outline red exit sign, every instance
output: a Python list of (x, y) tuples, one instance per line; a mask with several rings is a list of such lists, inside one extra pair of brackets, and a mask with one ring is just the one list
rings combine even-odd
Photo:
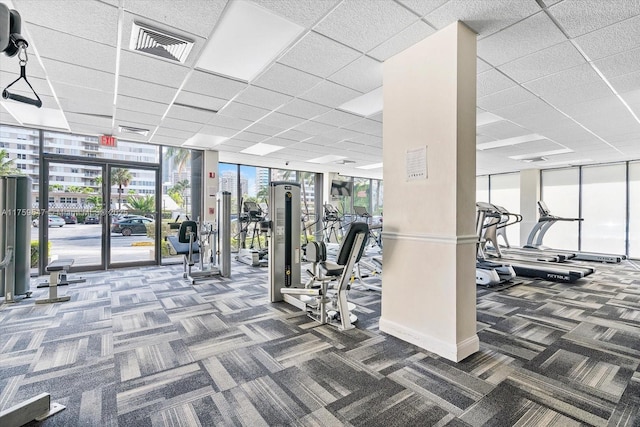
[(101, 146), (114, 147), (116, 147), (117, 143), (117, 138), (113, 136), (103, 135), (101, 135), (100, 138), (99, 142)]

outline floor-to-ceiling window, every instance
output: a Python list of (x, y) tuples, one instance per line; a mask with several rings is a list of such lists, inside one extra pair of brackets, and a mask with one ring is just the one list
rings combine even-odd
[[(508, 174), (492, 175), (490, 178), (490, 203), (501, 206), (513, 213), (519, 213), (520, 209), (520, 173), (510, 173)], [(510, 245), (515, 246), (520, 245), (520, 223), (507, 227), (506, 232)]]
[(483, 176), (476, 176), (476, 202), (489, 202), (489, 178), (488, 174)]
[[(579, 188), (580, 172), (578, 168), (543, 170), (541, 174), (541, 198), (546, 204), (553, 215), (568, 218), (578, 218), (580, 213), (579, 205), (580, 203), (580, 192)], [(543, 244), (548, 247), (560, 249), (574, 250), (578, 250), (579, 228), (579, 221), (558, 221), (545, 233)]]
[(625, 254), (626, 224), (626, 164), (613, 164), (597, 166), (582, 166), (582, 209), (581, 214), (584, 219), (582, 226), (581, 245), (580, 250), (587, 251), (621, 254)]
[(628, 233), (629, 239), (629, 258), (640, 259), (640, 162), (630, 162), (629, 167), (629, 229)]

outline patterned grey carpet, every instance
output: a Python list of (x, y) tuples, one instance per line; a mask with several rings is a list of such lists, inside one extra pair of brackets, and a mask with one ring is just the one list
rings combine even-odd
[[(520, 285), (498, 291), (478, 288), (478, 327), (482, 350), (457, 365), (378, 331), (380, 293), (354, 285), (349, 299), (357, 305), (357, 329), (345, 332), (315, 323), (287, 303), (268, 304), (266, 270), (233, 263), (232, 279), (214, 279), (191, 286), (181, 276), (181, 266), (129, 269), (84, 274), (88, 283), (60, 287), (60, 293), (72, 296), (69, 302), (35, 306), (34, 299), (48, 292), (33, 285), (34, 298), (0, 308), (0, 410), (45, 391), (68, 408), (36, 426), (225, 426), (229, 425), (380, 426), (532, 426), (551, 425), (640, 426), (640, 272), (631, 265), (597, 266), (597, 274), (571, 285), (524, 279)], [(362, 280), (379, 285), (379, 275)]]

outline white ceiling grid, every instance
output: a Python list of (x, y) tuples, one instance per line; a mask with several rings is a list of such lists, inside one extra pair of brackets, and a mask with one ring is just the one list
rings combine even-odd
[[(382, 61), (459, 19), (478, 33), (478, 114), (492, 113), (490, 124), (478, 124), (477, 144), (537, 134), (544, 139), (477, 151), (477, 174), (492, 173), (544, 166), (545, 162), (526, 163), (508, 157), (548, 152), (548, 165), (640, 159), (640, 1), (628, 0), (250, 0), (262, 7), (307, 29), (250, 83), (198, 70), (197, 59), (231, 2), (248, 0), (12, 0), (12, 4), (21, 13), (30, 45), (29, 77), (48, 108), (63, 111), (72, 132), (117, 134), (118, 124), (150, 129), (148, 137), (126, 134), (119, 137), (180, 146), (189, 139), (221, 151), (221, 160), (255, 162), (258, 157), (238, 152), (259, 142), (286, 147), (258, 160), (272, 166), (291, 160), (290, 167), (365, 176), (381, 176), (381, 169), (367, 171), (353, 168), (382, 161), (382, 113), (364, 117), (339, 110), (340, 105), (382, 86)], [(129, 40), (133, 21), (194, 40), (194, 47), (184, 64), (129, 50)], [(6, 85), (15, 79), (18, 66), (14, 59), (0, 61), (0, 83)], [(328, 154), (341, 155), (356, 163), (318, 165), (306, 161)], [(16, 119), (2, 106), (0, 116), (3, 124), (16, 124)], [(567, 147), (575, 152), (555, 155)], [(122, 25), (122, 37), (118, 41), (118, 25)], [(204, 141), (224, 141), (216, 145)]]

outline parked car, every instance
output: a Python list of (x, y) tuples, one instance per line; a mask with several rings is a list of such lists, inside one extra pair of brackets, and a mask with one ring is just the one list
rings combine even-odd
[(78, 222), (76, 216), (72, 214), (64, 214), (60, 215), (64, 220), (66, 224), (77, 224)]
[(146, 234), (147, 230), (146, 225), (154, 222), (153, 220), (143, 217), (135, 217), (137, 218), (132, 218), (120, 220), (111, 225), (111, 233), (120, 233), (124, 236), (129, 236), (133, 234)]
[[(66, 223), (64, 219), (58, 215), (50, 214), (48, 216), (48, 226), (51, 227), (57, 226), (58, 227), (63, 227)], [(39, 223), (39, 219), (33, 219), (32, 223), (34, 227), (38, 227)]]
[(84, 224), (100, 224), (100, 219), (98, 216), (92, 215), (87, 215), (84, 220)]

